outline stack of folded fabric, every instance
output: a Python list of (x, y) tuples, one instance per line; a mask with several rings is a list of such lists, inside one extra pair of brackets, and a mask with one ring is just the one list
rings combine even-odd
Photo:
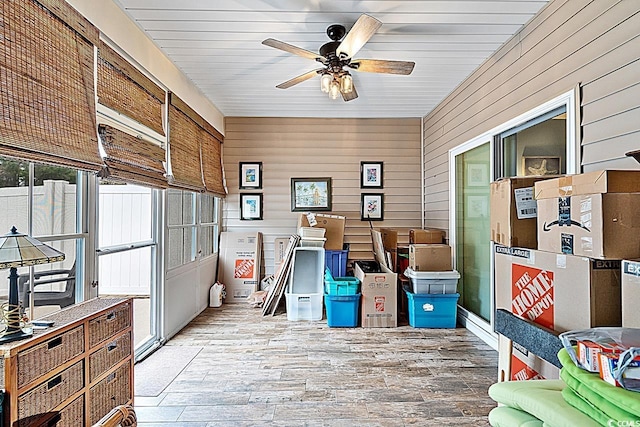
[(489, 396), (501, 405), (493, 409), (489, 415), (489, 423), (495, 427), (560, 427), (633, 426), (640, 425), (640, 393), (613, 386), (602, 380), (598, 374), (585, 371), (575, 365), (566, 350), (562, 349), (557, 355), (563, 367), (560, 375), (562, 380), (539, 380), (503, 382), (492, 385), (489, 390)]
[(562, 365), (561, 378), (567, 385), (562, 391), (562, 396), (567, 403), (601, 424), (610, 427), (612, 419), (617, 425), (640, 425), (640, 393), (626, 390), (609, 384), (602, 380), (597, 373), (590, 373), (576, 366), (566, 350), (562, 349), (557, 355)]

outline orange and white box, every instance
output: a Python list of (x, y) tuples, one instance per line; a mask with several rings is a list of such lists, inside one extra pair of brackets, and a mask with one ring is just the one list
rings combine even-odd
[(625, 350), (625, 348), (621, 347), (614, 343), (608, 343), (606, 344), (598, 343), (588, 340), (582, 340), (577, 342), (577, 351), (578, 359), (583, 368), (591, 372), (595, 373), (599, 372), (599, 357), (601, 353), (617, 355)]
[[(621, 387), (621, 385), (615, 378), (613, 373), (619, 363), (619, 355), (610, 353), (600, 353), (599, 355), (600, 377), (606, 382), (617, 387)], [(626, 379), (640, 380), (640, 356), (637, 356), (628, 366), (621, 376)]]

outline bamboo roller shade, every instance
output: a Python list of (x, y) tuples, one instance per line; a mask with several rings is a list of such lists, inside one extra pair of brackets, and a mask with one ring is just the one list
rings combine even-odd
[(152, 143), (128, 134), (107, 125), (99, 125), (99, 132), (103, 147), (107, 156), (104, 160), (107, 167), (100, 172), (101, 177), (116, 179), (140, 185), (145, 185), (162, 189), (167, 188), (168, 184), (163, 163), (165, 159), (165, 149)]
[(0, 5), (0, 121), (0, 154), (32, 161), (56, 164), (80, 169), (98, 171), (103, 164), (98, 151), (94, 94), (94, 45), (99, 39), (99, 31), (63, 0), (1, 0)]
[(223, 136), (178, 97), (171, 92), (169, 110), (169, 134), (171, 167), (173, 176), (170, 182), (170, 186), (189, 190), (208, 191), (221, 195), (225, 194), (222, 183), (221, 142)]
[(98, 50), (98, 69), (97, 90), (99, 103), (135, 120), (160, 134), (164, 135), (162, 123), (162, 110), (166, 92), (111, 48), (101, 41)]

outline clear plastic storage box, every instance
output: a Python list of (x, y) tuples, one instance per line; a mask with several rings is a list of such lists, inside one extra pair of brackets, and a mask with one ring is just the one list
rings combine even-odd
[(453, 294), (457, 292), (457, 283), (460, 275), (456, 270), (448, 271), (437, 271), (431, 272), (415, 271), (409, 267), (405, 270), (404, 275), (410, 279), (412, 283), (412, 291), (416, 294)]

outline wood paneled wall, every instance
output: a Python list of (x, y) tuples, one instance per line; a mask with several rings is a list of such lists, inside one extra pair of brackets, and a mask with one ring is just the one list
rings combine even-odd
[[(286, 237), (295, 233), (299, 213), (291, 211), (290, 196), (290, 179), (294, 177), (332, 177), (332, 214), (346, 216), (345, 242), (350, 245), (349, 259), (372, 259), (369, 223), (360, 220), (360, 193), (384, 193), (384, 221), (373, 222), (374, 228), (389, 227), (402, 229), (421, 228), (420, 118), (392, 119), (342, 119), (225, 117), (224, 168), (229, 193), (224, 202), (223, 229), (229, 231), (261, 231), (264, 235), (264, 246), (266, 273), (273, 273), (273, 242), (276, 237)], [(239, 196), (241, 192), (264, 193), (264, 219), (260, 221), (239, 221)], [(360, 161), (384, 161), (384, 189), (360, 189)], [(263, 190), (239, 190), (239, 162), (263, 162)]]
[(581, 117), (581, 159), (584, 171), (603, 169), (638, 169), (638, 164), (623, 154), (640, 146), (640, 43), (640, 1), (568, 0), (553, 0), (518, 33), (473, 73), (424, 119), (425, 212), (426, 226), (448, 228), (449, 210), (448, 151), (453, 148), (549, 100), (578, 86), (580, 90)]

